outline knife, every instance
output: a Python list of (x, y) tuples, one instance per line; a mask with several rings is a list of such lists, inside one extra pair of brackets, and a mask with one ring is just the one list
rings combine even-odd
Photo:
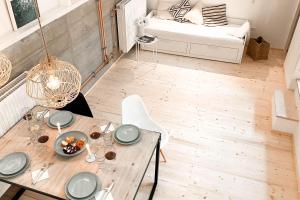
[(110, 121), (105, 128), (106, 129), (102, 132), (105, 134), (109, 129), (112, 123)]
[(106, 192), (102, 198), (100, 199), (105, 200), (106, 200), (106, 199), (108, 195), (111, 191), (114, 185), (114, 181), (109, 187), (110, 188), (105, 189), (106, 191)]
[(34, 185), (38, 182), (39, 179), (43, 174), (46, 168), (42, 168), (32, 182), (33, 186)]
[(42, 176), (50, 167), (50, 166), (54, 164), (55, 163), (49, 163), (48, 166), (44, 167), (40, 170), (38, 174), (34, 179), (32, 183), (34, 185), (37, 183), (40, 178), (41, 176), (42, 178)]

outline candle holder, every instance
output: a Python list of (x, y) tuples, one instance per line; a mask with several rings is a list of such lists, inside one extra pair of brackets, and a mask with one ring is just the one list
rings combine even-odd
[(96, 157), (94, 153), (90, 153), (92, 154), (88, 154), (86, 157), (86, 162), (91, 163), (95, 161), (96, 159)]
[(95, 154), (91, 152), (89, 144), (86, 144), (86, 148), (88, 152), (88, 155), (86, 157), (86, 161), (89, 163), (91, 163), (95, 161), (96, 159), (96, 158)]

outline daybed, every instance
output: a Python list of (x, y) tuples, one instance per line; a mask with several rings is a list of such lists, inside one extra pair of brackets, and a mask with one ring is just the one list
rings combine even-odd
[[(160, 52), (193, 57), (215, 60), (236, 63), (241, 63), (245, 45), (250, 32), (250, 26), (243, 37), (239, 37), (233, 36), (235, 31), (237, 31), (246, 23), (250, 23), (245, 20), (228, 18), (229, 24), (225, 26), (209, 27), (202, 25), (198, 25), (190, 23), (181, 23), (171, 20), (167, 20), (156, 17), (156, 11), (151, 11), (147, 17), (149, 22), (145, 29), (145, 33), (158, 37), (158, 51)], [(152, 50), (151, 46), (146, 45), (141, 48), (147, 50)]]

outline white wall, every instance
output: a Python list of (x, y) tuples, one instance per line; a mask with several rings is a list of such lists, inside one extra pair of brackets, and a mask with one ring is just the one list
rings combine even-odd
[[(8, 34), (11, 32), (13, 32), (13, 27), (12, 27), (9, 15), (7, 8), (6, 0), (0, 0), (0, 37)], [(50, 10), (59, 5), (59, 0), (38, 0), (39, 7), (41, 15), (46, 12)]]
[[(261, 35), (268, 41), (270, 41), (273, 48), (285, 49), (285, 47), (292, 24), (293, 19), (295, 15), (299, 1), (300, 0), (203, 0), (203, 2), (209, 4), (220, 3), (224, 2), (227, 4), (228, 12), (229, 17), (241, 18), (250, 20), (254, 28), (252, 33), (254, 37)], [(156, 2), (159, 0), (148, 0), (148, 8), (152, 9), (155, 8)], [(171, 0), (176, 2), (177, 0)]]

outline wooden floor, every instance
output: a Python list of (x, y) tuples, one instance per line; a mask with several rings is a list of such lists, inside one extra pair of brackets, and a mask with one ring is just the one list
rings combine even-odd
[[(161, 163), (160, 167), (159, 182), (155, 196), (155, 200), (179, 200), (183, 199), (194, 200), (202, 199), (233, 200), (298, 200), (294, 158), (293, 154), (292, 137), (286, 134), (271, 131), (271, 98), (275, 88), (285, 88), (283, 70), (284, 55), (281, 51), (273, 50), (268, 61), (253, 62), (250, 58), (245, 57), (241, 65), (175, 56), (160, 53), (158, 66), (152, 62), (152, 54), (144, 51), (142, 55), (144, 61), (137, 66), (133, 52), (119, 61), (106, 75), (101, 78), (87, 97), (95, 117), (103, 117), (116, 121), (121, 121), (121, 102), (124, 97), (133, 94), (138, 94), (142, 96), (153, 118), (169, 131), (171, 135), (170, 143), (164, 150), (168, 163)], [(147, 199), (147, 190), (151, 187), (153, 164), (152, 163), (137, 199)], [(25, 195), (22, 200), (32, 199)]]

